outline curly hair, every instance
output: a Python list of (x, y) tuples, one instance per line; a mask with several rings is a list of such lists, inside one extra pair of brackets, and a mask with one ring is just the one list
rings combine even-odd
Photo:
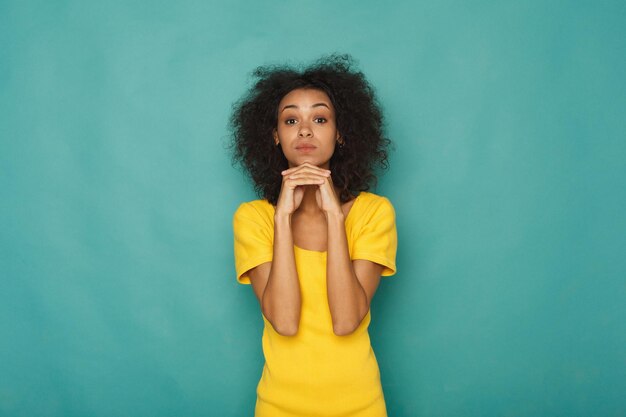
[(277, 126), (278, 106), (283, 97), (293, 90), (301, 88), (317, 89), (327, 93), (335, 109), (337, 129), (344, 141), (343, 146), (337, 147), (329, 162), (333, 184), (341, 190), (339, 197), (342, 203), (350, 200), (360, 191), (366, 191), (377, 182), (376, 169), (388, 167), (388, 147), (391, 141), (383, 135), (384, 122), (383, 115), (372, 88), (361, 71), (353, 69), (354, 61), (350, 55), (333, 54), (321, 58), (308, 67), (300, 69), (289, 66), (260, 66), (253, 71), (254, 84), (245, 96), (234, 104), (230, 122), (232, 137), (230, 145), (234, 164), (238, 164), (246, 170), (254, 184), (257, 194), (276, 205), (282, 184), (282, 171), (288, 168), (288, 163), (280, 147), (275, 145), (272, 133)]

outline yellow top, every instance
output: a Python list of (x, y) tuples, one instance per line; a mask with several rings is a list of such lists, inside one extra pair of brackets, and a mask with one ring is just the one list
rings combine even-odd
[[(298, 333), (294, 336), (283, 336), (277, 333), (265, 317), (262, 341), (266, 363), (257, 389), (256, 417), (334, 416), (351, 417), (384, 417), (386, 413), (378, 366), (370, 341), (367, 329), (371, 319), (369, 311), (356, 331), (346, 336), (334, 335), (327, 296), (326, 277), (326, 252), (307, 250), (294, 246), (294, 253), (302, 296), (302, 309)], [(386, 198), (367, 192), (360, 192), (344, 221), (351, 259), (366, 259), (384, 266), (383, 276), (393, 275), (396, 271), (395, 260), (397, 245), (394, 208)], [(235, 263), (238, 282), (245, 284), (251, 283), (247, 272), (260, 264), (271, 261), (273, 256), (274, 208), (267, 200), (257, 200), (241, 204), (234, 216)]]

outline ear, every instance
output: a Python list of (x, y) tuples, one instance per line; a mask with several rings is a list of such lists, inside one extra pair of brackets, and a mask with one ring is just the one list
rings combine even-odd
[(276, 129), (273, 129), (273, 136), (275, 144), (275, 145), (279, 145), (279, 140), (278, 136), (277, 131)]

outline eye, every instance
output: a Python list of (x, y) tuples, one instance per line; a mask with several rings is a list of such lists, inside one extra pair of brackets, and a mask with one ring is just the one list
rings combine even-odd
[(296, 123), (296, 119), (292, 118), (289, 118), (285, 120), (285, 124), (290, 125), (292, 125)]
[(323, 123), (327, 122), (327, 119), (323, 117), (318, 117), (313, 120), (317, 123)]

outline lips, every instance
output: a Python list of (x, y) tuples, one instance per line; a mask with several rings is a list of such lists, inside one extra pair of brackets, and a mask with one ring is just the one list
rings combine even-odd
[(315, 150), (316, 148), (315, 146), (311, 144), (305, 143), (306, 144), (301, 144), (297, 145), (295, 149), (298, 151), (305, 152), (309, 152)]

